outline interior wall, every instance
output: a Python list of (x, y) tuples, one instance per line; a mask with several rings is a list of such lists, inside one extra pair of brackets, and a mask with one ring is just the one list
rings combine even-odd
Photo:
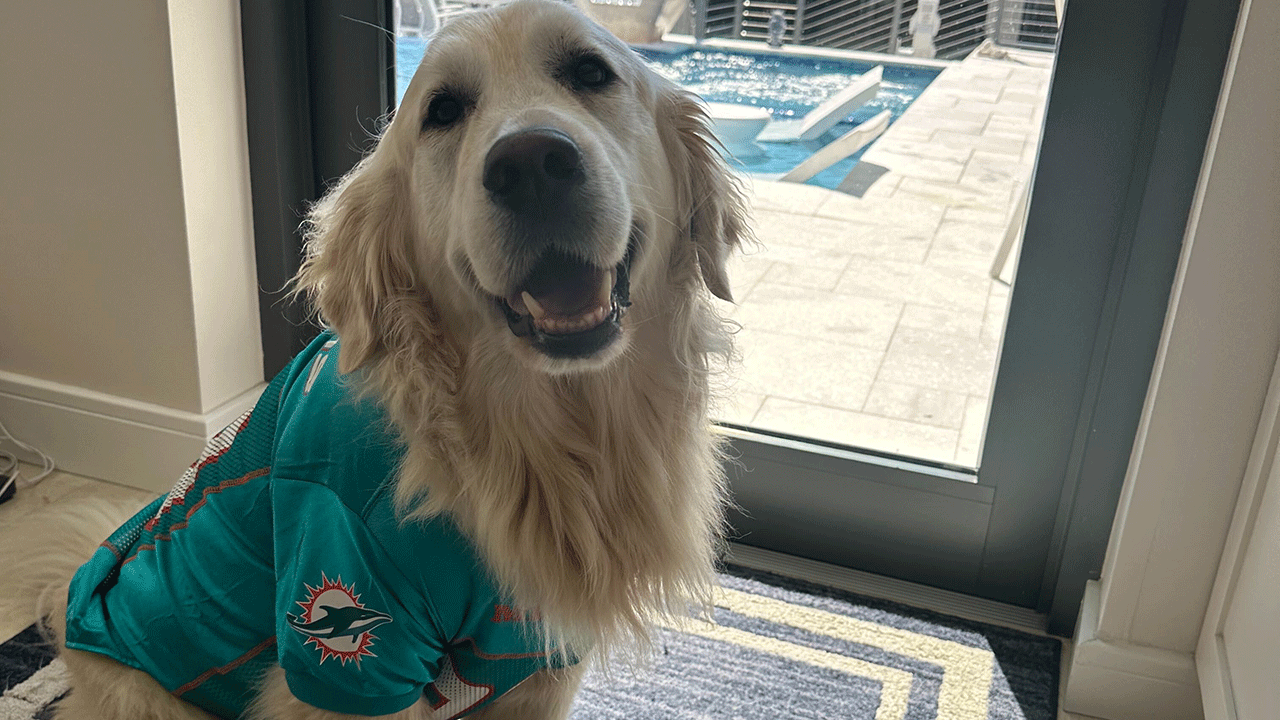
[(164, 0), (123, 3), (70, 0), (54, 3), (0, 2), (0, 159), (0, 246), (0, 370), (186, 411), (201, 410), (192, 297), (167, 14)]
[(253, 234), (239, 5), (239, 0), (169, 0), (169, 18), (176, 97), (177, 122), (189, 253), (202, 412), (212, 410), (262, 380), (261, 341)]
[(249, 184), (238, 0), (140, 0), (122, 4), (68, 0), (57, 3), (0, 3), (0, 195), (0, 418), (14, 434), (50, 453), (67, 471), (157, 490), (167, 488), (200, 451), (207, 439), (253, 403), (263, 381)]

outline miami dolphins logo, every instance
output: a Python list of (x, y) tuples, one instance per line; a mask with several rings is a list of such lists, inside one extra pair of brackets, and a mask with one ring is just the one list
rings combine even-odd
[(303, 609), (298, 615), (287, 614), (286, 619), (292, 628), (307, 637), (303, 644), (312, 644), (321, 651), (320, 665), (330, 658), (338, 658), (344, 666), (350, 660), (359, 664), (361, 657), (377, 657), (369, 649), (377, 638), (371, 632), (376, 628), (392, 621), (391, 615), (368, 608), (360, 602), (360, 596), (354, 592), (354, 583), (349, 586), (343, 584), (340, 577), (330, 581), (322, 572), (322, 584), (317, 588), (303, 583), (309, 593), (307, 599), (296, 603)]

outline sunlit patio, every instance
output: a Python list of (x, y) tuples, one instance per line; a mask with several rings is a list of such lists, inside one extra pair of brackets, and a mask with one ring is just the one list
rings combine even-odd
[[(719, 417), (726, 421), (960, 465), (976, 466), (1005, 317), (1025, 193), (1036, 153), (1052, 61), (1048, 53), (988, 48), (946, 68), (913, 104), (865, 153), (860, 170), (876, 178), (860, 197), (813, 186), (750, 179), (758, 247), (736, 262), (731, 273), (737, 305), (725, 309), (742, 327), (738, 337), (743, 360)], [(997, 262), (997, 256), (1008, 253), (1010, 262)]]

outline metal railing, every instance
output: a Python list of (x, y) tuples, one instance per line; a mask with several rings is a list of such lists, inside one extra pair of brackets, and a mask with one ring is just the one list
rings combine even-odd
[[(693, 0), (691, 6), (694, 35), (698, 37), (767, 41), (769, 18), (775, 10), (782, 12), (787, 23), (786, 43), (895, 54), (910, 52), (915, 41), (910, 20), (919, 10), (919, 0)], [(941, 0), (937, 9), (940, 22), (933, 40), (937, 58), (960, 59), (988, 38), (1000, 46), (1052, 51), (1056, 44), (1059, 22), (1054, 0)]]

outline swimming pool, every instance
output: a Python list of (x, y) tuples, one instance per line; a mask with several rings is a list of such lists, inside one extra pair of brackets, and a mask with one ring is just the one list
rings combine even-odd
[[(767, 109), (775, 120), (801, 117), (819, 105), (823, 100), (847, 86), (853, 77), (871, 70), (876, 63), (823, 59), (772, 54), (754, 54), (704, 49), (690, 49), (674, 53), (662, 53), (645, 49), (639, 51), (659, 73), (700, 95), (708, 101), (750, 105)], [(734, 163), (748, 172), (769, 175), (786, 173), (818, 149), (884, 110), (889, 110), (893, 123), (941, 71), (934, 68), (885, 64), (881, 86), (876, 98), (859, 109), (816, 141), (797, 143), (759, 142), (763, 155), (733, 159)], [(862, 151), (813, 177), (808, 183), (835, 189), (861, 157)]]
[[(665, 52), (646, 48), (637, 50), (657, 72), (702, 96), (707, 101), (751, 105), (767, 109), (775, 119), (799, 118), (819, 105), (824, 99), (848, 85), (852, 77), (870, 70), (878, 63), (696, 48)], [(771, 175), (785, 174), (818, 149), (885, 109), (891, 112), (891, 122), (895, 122), (936, 76), (940, 69), (883, 63), (883, 79), (878, 96), (814, 142), (790, 143), (759, 142), (764, 154), (730, 160), (748, 173)], [(397, 105), (425, 50), (425, 40), (403, 36), (397, 39)], [(861, 157), (861, 152), (816, 175), (807, 183), (835, 189)]]

